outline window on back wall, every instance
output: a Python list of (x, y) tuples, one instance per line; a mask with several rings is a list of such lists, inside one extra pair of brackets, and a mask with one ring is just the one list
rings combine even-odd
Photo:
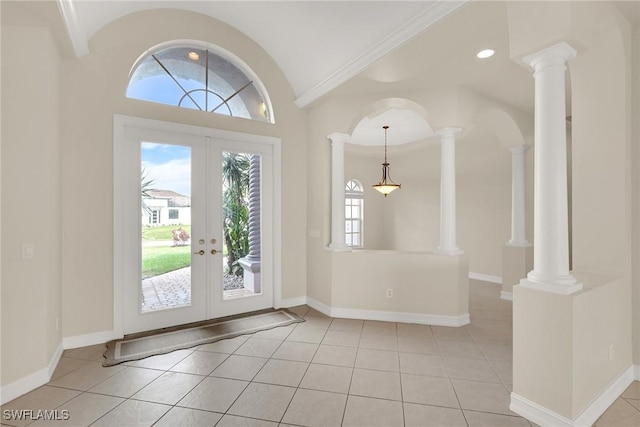
[(359, 248), (363, 247), (363, 196), (364, 196), (362, 184), (356, 180), (351, 180), (346, 184), (345, 199), (345, 241), (348, 246)]
[(150, 49), (138, 60), (132, 71), (127, 90), (127, 97), (230, 116), (274, 123), (269, 100), (266, 91), (260, 81), (240, 59), (222, 49), (213, 47), (208, 48), (182, 45), (170, 47)]

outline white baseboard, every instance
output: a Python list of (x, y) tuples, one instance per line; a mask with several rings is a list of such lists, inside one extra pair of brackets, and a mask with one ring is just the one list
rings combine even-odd
[(513, 292), (501, 291), (500, 296), (500, 298), (504, 300), (513, 301)]
[(500, 284), (502, 284), (502, 277), (498, 276), (488, 275), (486, 274), (469, 272), (469, 278), (472, 279), (489, 282)]
[(285, 308), (294, 307), (307, 304), (307, 300), (306, 296), (302, 296), (304, 297), (299, 297), (291, 298), (280, 300), (280, 302), (279, 307), (275, 307), (278, 308)]
[(114, 330), (108, 330), (110, 331), (105, 331), (82, 335), (67, 337), (63, 337), (63, 347), (66, 351), (66, 349), (70, 349), (105, 343), (114, 339), (122, 338), (122, 336), (115, 336)]
[(635, 381), (640, 381), (640, 365), (634, 365), (634, 377)]
[(41, 369), (33, 373), (2, 387), (0, 391), (0, 404), (2, 405), (35, 389), (49, 382), (58, 364), (63, 352), (63, 347), (62, 342), (60, 342), (49, 362), (47, 367)]
[(327, 316), (332, 317), (332, 308), (310, 297), (306, 297), (306, 304), (312, 308), (318, 311)]
[(624, 391), (634, 380), (634, 373), (638, 372), (637, 366), (631, 366), (592, 402), (575, 420), (571, 420), (521, 396), (511, 392), (511, 399), (510, 410), (541, 426), (572, 427), (590, 427)]
[(394, 322), (423, 324), (428, 325), (460, 327), (470, 323), (470, 317), (468, 313), (458, 316), (436, 315), (417, 313), (411, 313), (356, 309), (342, 308), (332, 308), (311, 298), (307, 297), (307, 305), (324, 314), (331, 317), (357, 319), (372, 320)]

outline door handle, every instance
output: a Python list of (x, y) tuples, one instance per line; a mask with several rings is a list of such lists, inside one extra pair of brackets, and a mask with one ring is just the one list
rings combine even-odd
[(212, 255), (214, 255), (218, 253), (218, 251), (216, 249), (212, 249), (211, 252)]
[(196, 252), (194, 252), (194, 254), (203, 255), (205, 254), (205, 251), (201, 249), (202, 250), (200, 250)]

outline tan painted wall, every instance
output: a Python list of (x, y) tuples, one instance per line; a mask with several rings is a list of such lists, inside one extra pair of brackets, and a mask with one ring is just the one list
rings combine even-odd
[[(629, 367), (631, 362), (631, 326), (629, 319), (631, 314), (630, 289), (625, 280), (594, 274), (582, 274), (577, 277), (587, 284), (585, 290), (571, 295), (563, 295), (535, 290), (518, 286), (514, 287), (514, 392), (548, 409), (569, 419), (574, 419)], [(609, 361), (609, 346), (613, 346), (614, 358)]]
[[(630, 104), (630, 64), (625, 64), (625, 55), (631, 55), (624, 49), (623, 40), (631, 34), (620, 34), (611, 18), (600, 14), (593, 31), (589, 47), (580, 51), (577, 57), (570, 62), (569, 69), (571, 75), (573, 124), (572, 128), (573, 214), (573, 268), (577, 270), (592, 271), (629, 277), (630, 261), (630, 218), (628, 210), (630, 206), (630, 118), (624, 111)], [(593, 76), (598, 76), (596, 85)]]
[[(111, 330), (113, 326), (113, 257), (112, 253), (113, 211), (111, 196), (113, 192), (112, 131), (114, 113), (282, 138), (282, 261), (282, 295), (284, 299), (305, 296), (306, 256), (305, 245), (306, 169), (303, 160), (306, 156), (306, 116), (294, 104), (292, 91), (282, 72), (258, 45), (233, 28), (210, 18), (187, 12), (161, 10), (134, 14), (121, 18), (99, 31), (90, 41), (91, 55), (80, 59), (65, 60), (63, 86), (65, 97), (62, 105), (63, 141), (63, 174), (62, 179), (64, 208), (63, 231), (64, 335), (68, 337)], [(227, 49), (245, 61), (262, 80), (270, 94), (274, 108), (276, 124), (261, 123), (128, 99), (125, 95), (129, 70), (137, 58), (146, 50), (160, 43), (176, 39), (191, 39), (205, 41)]]
[(632, 145), (638, 143), (638, 134), (632, 135), (635, 126), (637, 132), (638, 117), (631, 114), (632, 96), (639, 83), (632, 78), (632, 28), (612, 5), (593, 5), (591, 10), (579, 10), (593, 22), (588, 48), (581, 52), (570, 68), (571, 74), (574, 110), (573, 142), (573, 175), (574, 179), (573, 206), (573, 265), (576, 270), (601, 272), (622, 277), (631, 294), (635, 294), (636, 304), (627, 321), (634, 323), (634, 333), (628, 337), (635, 342), (634, 360), (637, 364), (640, 359), (639, 347), (640, 343), (638, 322), (640, 318), (638, 300), (640, 281), (631, 278), (632, 254), (632, 216), (632, 199), (637, 197), (637, 187), (632, 189), (632, 160)]
[[(3, 1), (2, 6), (2, 157), (2, 285), (1, 334), (3, 342), (0, 371), (0, 385), (5, 386), (27, 375), (46, 369), (61, 341), (61, 331), (56, 329), (56, 320), (61, 318), (61, 280), (60, 263), (61, 257), (60, 142), (59, 121), (61, 57), (54, 39), (46, 26), (35, 17), (26, 21), (15, 19), (19, 5), (7, 5)], [(34, 245), (34, 258), (22, 260), (22, 247), (25, 243)]]
[[(373, 251), (364, 250), (349, 252), (336, 252), (332, 254), (333, 262), (333, 290), (332, 307), (388, 312), (446, 316), (454, 318), (468, 314), (468, 269), (466, 256), (447, 256), (421, 252), (383, 251)], [(387, 289), (392, 289), (392, 297), (387, 297)]]
[[(640, 120), (634, 120), (632, 148), (632, 159), (634, 167), (633, 186), (633, 203), (632, 216), (633, 220), (632, 237), (632, 242), (634, 254), (633, 263), (634, 263), (633, 290), (633, 326), (632, 330), (633, 340), (633, 358), (634, 364), (640, 366), (640, 167), (637, 166), (640, 164)], [(632, 117), (640, 117), (640, 24), (636, 24), (633, 30), (632, 42), (633, 68), (632, 82), (634, 96), (633, 100)]]
[(526, 278), (527, 274), (533, 269), (533, 247), (529, 246), (525, 247), (519, 246), (504, 245), (502, 249), (502, 286), (501, 290), (512, 294), (514, 286), (519, 284), (521, 279)]

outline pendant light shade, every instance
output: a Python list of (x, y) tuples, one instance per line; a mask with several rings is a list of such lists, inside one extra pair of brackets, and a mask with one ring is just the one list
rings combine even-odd
[(389, 127), (388, 125), (383, 126), (384, 132), (384, 163), (382, 163), (382, 180), (378, 183), (372, 186), (375, 189), (381, 193), (386, 197), (390, 193), (396, 189), (401, 188), (401, 184), (397, 184), (393, 182), (390, 176), (389, 167), (390, 166), (387, 160), (387, 131)]

